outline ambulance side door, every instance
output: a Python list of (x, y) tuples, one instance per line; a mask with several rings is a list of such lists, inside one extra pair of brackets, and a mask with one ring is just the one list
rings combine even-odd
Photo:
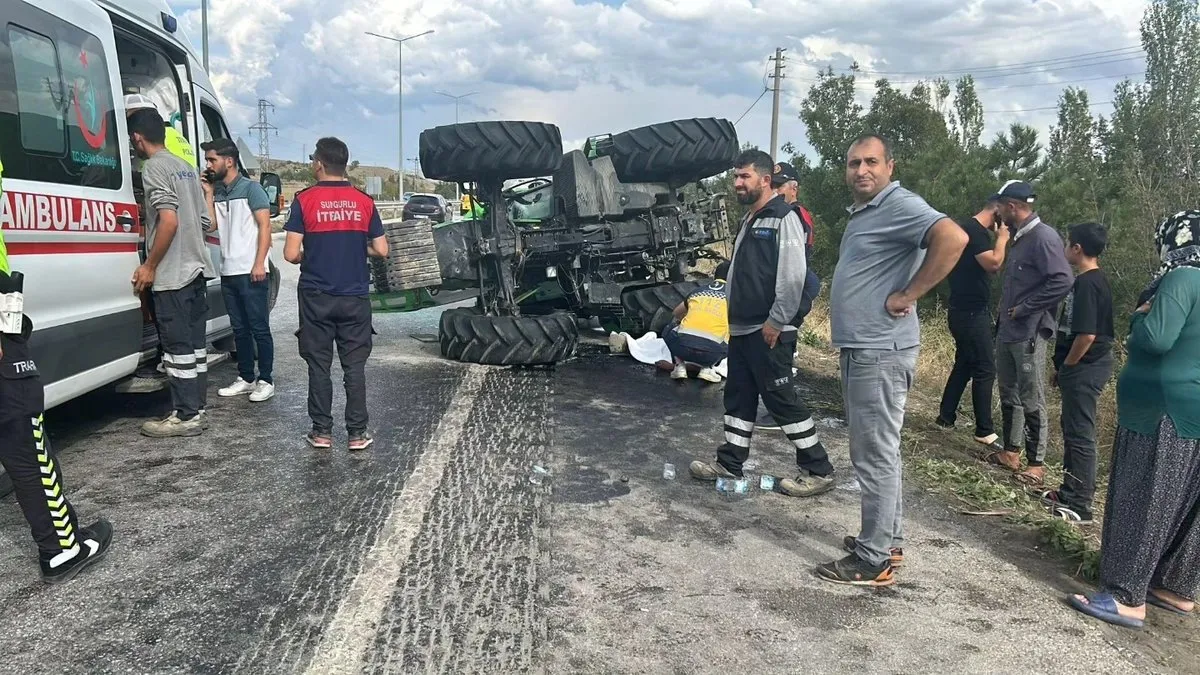
[(25, 310), (34, 322), (33, 351), (46, 386), (47, 408), (131, 374), (137, 367), (141, 344), (143, 317), (139, 298), (133, 292), (129, 279), (140, 262), (138, 251), (139, 230), (124, 116), (116, 113), (121, 94), (112, 21), (95, 3), (80, 0), (6, 0), (0, 24), (0, 146), (5, 168), (0, 224), (8, 242), (12, 269), (25, 273)]

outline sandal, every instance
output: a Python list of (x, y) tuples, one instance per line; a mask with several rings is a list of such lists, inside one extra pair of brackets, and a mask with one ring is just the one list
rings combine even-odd
[(1014, 476), (1015, 480), (1027, 486), (1039, 486), (1043, 484), (1046, 470), (1043, 466), (1026, 467), (1026, 470), (1018, 472)]
[(1146, 601), (1150, 604), (1178, 615), (1185, 616), (1191, 616), (1193, 612), (1184, 610), (1170, 602), (1161, 598), (1151, 591), (1149, 591), (1146, 597)]
[[(1015, 472), (1020, 469), (1020, 453), (1007, 450), (1001, 450), (990, 453), (985, 457), (985, 461), (989, 464), (1001, 467)], [(1013, 461), (1007, 461), (1010, 457)]]
[(1144, 626), (1144, 620), (1119, 615), (1118, 606), (1113, 596), (1108, 593), (1099, 592), (1086, 596), (1086, 601), (1073, 594), (1067, 598), (1073, 608), (1082, 613), (1114, 625), (1139, 630)]

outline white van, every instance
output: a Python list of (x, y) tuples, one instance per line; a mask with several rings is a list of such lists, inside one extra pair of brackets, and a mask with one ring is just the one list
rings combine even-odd
[[(157, 334), (132, 289), (130, 277), (144, 256), (144, 235), (140, 213), (140, 187), (135, 189), (123, 102), (125, 94), (140, 93), (154, 100), (163, 116), (188, 139), (197, 154), (197, 166), (204, 168), (200, 142), (230, 135), (212, 85), (189, 42), (179, 33), (178, 21), (164, 0), (4, 0), (0, 20), (0, 157), (4, 168), (0, 220), (13, 269), (25, 274), (25, 310), (34, 323), (33, 350), (45, 383), (47, 409), (100, 387), (132, 377), (139, 366), (156, 359)], [(220, 351), (231, 351), (231, 328), (216, 278), (209, 283), (208, 337)], [(266, 173), (260, 178), (273, 200), (272, 216), (279, 214), (279, 177)], [(207, 240), (214, 265), (220, 266), (219, 240), (211, 234)], [(272, 264), (272, 307), (279, 283), (279, 272)]]

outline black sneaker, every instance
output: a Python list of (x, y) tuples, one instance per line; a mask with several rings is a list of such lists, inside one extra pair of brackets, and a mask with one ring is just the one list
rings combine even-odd
[(939, 415), (935, 419), (934, 421), (937, 426), (944, 428), (955, 428), (955, 422), (949, 422), (945, 420)]
[[(902, 548), (896, 547), (892, 547), (889, 551), (889, 561), (892, 567), (898, 567), (902, 565), (904, 558), (904, 553)], [(843, 540), (843, 546), (846, 551), (850, 553), (855, 553), (856, 549), (856, 537), (852, 535), (847, 535)]]
[(349, 451), (362, 451), (367, 449), (374, 441), (373, 437), (367, 431), (362, 431), (349, 434)]
[(330, 431), (320, 430), (315, 428), (305, 435), (306, 442), (312, 447), (316, 449), (330, 449), (332, 446), (332, 434)]
[(112, 541), (113, 531), (111, 524), (103, 518), (88, 527), (81, 528), (78, 534), (78, 553), (73, 557), (57, 565), (53, 565), (53, 559), (41, 559), (42, 578), (44, 582), (50, 584), (60, 584), (69, 581), (85, 568), (101, 560), (107, 553)]
[(1084, 510), (1071, 507), (1061, 503), (1050, 505), (1050, 511), (1053, 516), (1074, 525), (1092, 525), (1094, 521), (1092, 513)]
[(881, 567), (872, 567), (855, 554), (851, 554), (843, 559), (820, 565), (816, 568), (816, 573), (821, 579), (833, 583), (848, 585), (876, 587), (891, 586), (895, 581), (894, 570), (891, 564), (886, 562)]

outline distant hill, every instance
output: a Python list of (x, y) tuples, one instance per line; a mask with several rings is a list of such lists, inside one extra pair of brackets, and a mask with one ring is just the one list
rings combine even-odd
[[(284, 198), (290, 202), (296, 192), (313, 184), (310, 163), (272, 159), (267, 170), (278, 174), (282, 180)], [(397, 199), (396, 178), (396, 171), (387, 167), (364, 165), (352, 162), (348, 171), (349, 180), (358, 187), (365, 187), (367, 177), (379, 177), (383, 179), (383, 194), (380, 199), (386, 201)], [(453, 197), (455, 189), (453, 184), (414, 176), (411, 172), (406, 172), (404, 178), (405, 192), (428, 192), (441, 194), (447, 197)]]

